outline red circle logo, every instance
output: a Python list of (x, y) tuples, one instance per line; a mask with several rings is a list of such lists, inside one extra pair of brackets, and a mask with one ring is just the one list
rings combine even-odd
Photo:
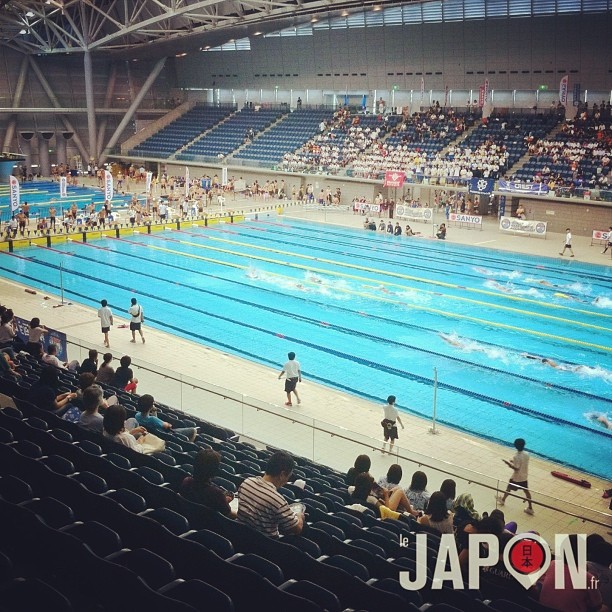
[(515, 571), (521, 574), (527, 575), (540, 570), (544, 565), (546, 561), (546, 554), (542, 544), (539, 541), (526, 537), (513, 542), (508, 556), (510, 564)]

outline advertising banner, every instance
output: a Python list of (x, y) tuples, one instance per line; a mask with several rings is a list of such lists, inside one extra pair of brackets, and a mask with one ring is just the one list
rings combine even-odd
[[(66, 334), (51, 328), (47, 327), (48, 332), (41, 337), (41, 341), (45, 352), (49, 344), (55, 344), (57, 347), (57, 356), (59, 360), (63, 362), (68, 361), (67, 352), (67, 341)], [(29, 321), (16, 316), (14, 318), (16, 325), (16, 334), (26, 345), (29, 337)]]
[(469, 192), (472, 193), (485, 195), (489, 195), (492, 193), (494, 186), (494, 179), (475, 178), (471, 178), (469, 185)]
[(17, 178), (11, 175), (9, 178), (10, 190), (10, 200), (11, 212), (13, 213), (19, 208), (20, 204), (20, 187), (19, 182)]
[(482, 225), (482, 216), (454, 213), (450, 213), (449, 218), (449, 222), (463, 223), (472, 224), (480, 226)]
[(114, 195), (114, 187), (113, 174), (108, 170), (104, 170), (104, 195), (106, 201), (111, 201)]
[(502, 217), (500, 220), (500, 231), (527, 234), (535, 234), (539, 236), (545, 236), (547, 229), (547, 223), (542, 221), (532, 220), (523, 220), (516, 218)]
[(567, 107), (568, 95), (568, 88), (569, 76), (567, 75), (560, 80), (559, 91), (559, 101), (563, 106)]
[(549, 187), (545, 184), (541, 183), (526, 183), (518, 181), (512, 181), (498, 180), (498, 190), (503, 191), (521, 193), (536, 195), (548, 195), (549, 191)]
[(59, 180), (59, 185), (60, 197), (65, 198), (63, 197), (67, 197), (67, 177), (63, 176), (61, 176)]
[(384, 187), (400, 188), (403, 186), (405, 179), (405, 173), (397, 171), (386, 171), (384, 179)]
[(402, 205), (397, 205), (395, 209), (395, 217), (402, 218), (425, 221), (431, 221), (433, 217), (433, 213), (432, 209), (428, 208), (413, 208), (408, 206)]

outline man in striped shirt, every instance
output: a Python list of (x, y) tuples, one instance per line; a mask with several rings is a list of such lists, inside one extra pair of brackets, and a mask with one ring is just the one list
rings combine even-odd
[(302, 532), (304, 521), (304, 516), (293, 512), (284, 498), (277, 490), (288, 482), (294, 468), (295, 463), (292, 457), (286, 453), (279, 451), (270, 457), (264, 476), (250, 477), (243, 482), (238, 491), (238, 504), (237, 520), (271, 537), (278, 537), (279, 533), (284, 535), (297, 534)]

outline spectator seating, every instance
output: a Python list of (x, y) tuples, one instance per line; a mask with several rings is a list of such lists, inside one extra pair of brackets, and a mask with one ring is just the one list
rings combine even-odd
[(177, 160), (194, 161), (206, 158), (217, 158), (229, 155), (244, 143), (247, 138), (247, 131), (252, 130), (255, 135), (264, 130), (289, 111), (286, 109), (258, 109), (244, 108), (233, 115), (226, 121), (216, 126), (177, 155)]
[[(439, 596), (430, 590), (434, 558), (428, 560), (428, 586), (418, 594), (403, 590), (398, 584), (399, 571), (416, 571), (416, 548), (399, 546), (399, 534), (412, 542), (420, 526), (412, 521), (382, 521), (370, 513), (361, 514), (343, 506), (348, 500), (341, 473), (298, 456), (296, 472), (318, 488), (288, 485), (287, 494), (302, 500), (308, 508), (308, 526), (301, 536), (286, 536), (278, 541), (180, 497), (176, 492), (185, 474), (178, 459), (175, 467), (152, 456), (141, 455), (19, 400), (20, 410), (0, 410), (0, 429), (11, 433), (0, 447), (0, 513), (4, 527), (0, 550), (18, 568), (25, 580), (41, 580), (77, 609), (85, 597), (90, 604), (111, 605), (110, 597), (123, 597), (118, 609), (132, 605), (136, 596), (165, 610), (193, 610), (195, 593), (213, 592), (222, 609), (251, 610), (254, 598), (267, 608), (300, 610), (345, 609), (381, 610), (393, 606), (406, 609), (423, 601), (439, 603)], [(242, 459), (262, 467), (275, 448), (257, 449), (248, 444), (207, 436), (207, 444), (222, 453), (223, 464), (235, 471), (229, 474), (237, 485), (247, 475), (241, 473)], [(192, 453), (203, 442), (170, 441), (179, 461), (193, 461)], [(93, 474), (108, 485), (108, 492), (93, 492), (77, 475)], [(456, 609), (480, 610), (479, 594), (466, 592)], [(40, 448), (42, 457), (38, 459), (21, 454), (18, 442), (27, 442)], [(135, 469), (120, 467), (108, 460), (110, 450), (126, 459)], [(143, 467), (160, 472), (164, 482), (151, 482), (140, 474)], [(44, 460), (56, 455), (72, 465), (75, 473), (66, 475), (64, 466)], [(99, 585), (111, 577), (118, 589), (110, 593)], [(55, 437), (53, 429), (70, 433), (73, 442)], [(103, 454), (92, 453), (92, 443), (98, 444)], [(61, 562), (63, 569), (55, 573), (48, 570)], [(54, 553), (58, 556), (53, 565), (48, 565)], [(2, 379), (0, 391), (6, 390)]]
[(130, 155), (141, 157), (168, 157), (207, 130), (230, 115), (236, 109), (227, 106), (220, 107), (196, 106), (149, 138), (137, 145), (134, 149), (130, 150)]
[(552, 189), (568, 188), (574, 191), (589, 189), (596, 189), (606, 192), (612, 191), (612, 177), (610, 173), (610, 163), (612, 156), (612, 129), (607, 127), (602, 119), (588, 118), (566, 121), (555, 136), (541, 139), (529, 146), (530, 160), (516, 172), (516, 178), (523, 181), (540, 182), (547, 185)]
[[(219, 610), (251, 611), (255, 600), (262, 609), (288, 609), (302, 611), (357, 609), (362, 610), (413, 609), (425, 602), (471, 612), (485, 610), (480, 592), (433, 591), (431, 587), (439, 536), (407, 517), (382, 521), (372, 511), (361, 512), (344, 505), (351, 502), (341, 473), (298, 455), (293, 477), (307, 480), (303, 489), (292, 482), (278, 490), (290, 501), (301, 500), (307, 508), (307, 524), (301, 535), (271, 539), (249, 527), (181, 497), (177, 492), (200, 448), (213, 448), (221, 454), (224, 483), (238, 487), (245, 477), (261, 472), (276, 447), (259, 448), (240, 440), (233, 432), (163, 406), (163, 417), (203, 428), (194, 443), (170, 431), (166, 432), (168, 462), (161, 454), (143, 455), (42, 410), (22, 399), (28, 389), (0, 376), (0, 393), (13, 393), (18, 408), (0, 409), (0, 578), (1, 608), (16, 612), (23, 587), (15, 578), (33, 584), (30, 597), (48, 599), (51, 610), (130, 609), (153, 606), (157, 609), (187, 611), (201, 608), (198, 597), (210, 596)], [(399, 571), (426, 573), (426, 586), (418, 592), (405, 591), (399, 583)], [(507, 600), (530, 609), (542, 609), (525, 595), (492, 590), (486, 596)], [(424, 566), (418, 565), (415, 543), (417, 532), (426, 532), (431, 549)], [(107, 388), (121, 397), (122, 403), (133, 405), (135, 398), (116, 389)], [(35, 375), (38, 367), (32, 358), (19, 355)], [(69, 388), (76, 382), (72, 374), (62, 372), (63, 383)]]
[(279, 163), (285, 152), (297, 149), (317, 133), (321, 122), (331, 120), (332, 112), (328, 110), (313, 110), (306, 109), (294, 111), (288, 115), (279, 123), (263, 133), (233, 156), (238, 159), (274, 164)]

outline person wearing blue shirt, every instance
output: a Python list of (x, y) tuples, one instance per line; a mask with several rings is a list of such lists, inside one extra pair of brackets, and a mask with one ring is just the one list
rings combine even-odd
[(197, 435), (197, 428), (193, 427), (178, 428), (174, 429), (171, 423), (162, 420), (156, 416), (155, 402), (153, 396), (149, 394), (144, 394), (139, 397), (138, 402), (138, 411), (135, 416), (137, 423), (152, 432), (171, 429), (175, 432), (182, 434), (188, 437), (192, 443)]

